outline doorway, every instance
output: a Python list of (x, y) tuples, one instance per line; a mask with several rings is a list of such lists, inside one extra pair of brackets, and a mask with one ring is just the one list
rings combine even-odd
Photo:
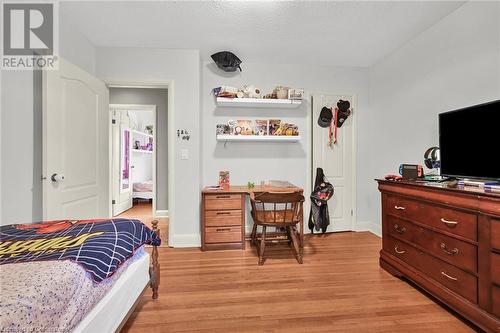
[[(323, 94), (314, 94), (312, 97), (312, 146), (311, 183), (313, 187), (317, 168), (322, 167), (327, 180), (334, 186), (335, 191), (333, 196), (329, 201), (330, 224), (327, 229), (327, 232), (351, 231), (355, 229), (356, 183), (356, 142), (355, 119), (355, 96), (345, 95)], [(330, 144), (330, 133), (329, 128), (320, 127), (317, 122), (322, 108), (335, 106), (340, 99), (349, 101), (352, 109), (354, 110), (340, 128), (337, 128), (337, 138), (336, 143)]]
[(110, 108), (112, 120), (112, 194), (113, 216), (117, 216), (130, 209), (137, 209), (139, 205), (141, 210), (150, 210), (151, 216), (156, 216), (156, 126), (156, 105), (122, 104), (111, 104)]
[[(112, 134), (110, 138), (111, 145), (115, 147), (112, 160), (112, 175), (116, 181), (109, 186), (114, 200), (113, 209), (113, 216), (138, 219), (150, 226), (152, 220), (158, 220), (163, 241), (161, 246), (167, 246), (171, 227), (169, 210), (171, 169), (170, 146), (173, 141), (169, 139), (170, 133), (170, 89), (166, 86), (155, 86), (119, 83), (108, 83), (109, 90), (110, 114), (116, 113), (115, 124), (110, 125)], [(120, 140), (125, 140), (128, 136), (129, 160), (125, 159), (125, 154), (121, 154), (122, 147), (127, 145), (116, 142)], [(116, 143), (112, 143), (114, 136)], [(127, 161), (129, 170), (127, 174)]]

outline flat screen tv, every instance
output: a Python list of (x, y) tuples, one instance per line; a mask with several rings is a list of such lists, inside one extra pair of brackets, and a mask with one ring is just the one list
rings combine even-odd
[(439, 141), (441, 165), (441, 174), (444, 176), (460, 178), (489, 179), (500, 180), (500, 100), (439, 114)]

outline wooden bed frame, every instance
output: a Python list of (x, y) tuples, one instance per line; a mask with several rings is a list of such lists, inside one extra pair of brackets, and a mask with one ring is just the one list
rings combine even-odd
[[(152, 299), (158, 299), (158, 289), (160, 282), (160, 265), (158, 261), (158, 246), (153, 246), (151, 258), (152, 258), (149, 270), (150, 278), (150, 286), (153, 292)], [(158, 227), (158, 220), (152, 220), (152, 228), (159, 238), (160, 236), (160, 230)]]
[[(125, 325), (139, 303), (142, 295), (147, 289), (149, 286), (152, 290), (153, 294), (152, 299), (158, 299), (158, 289), (160, 282), (160, 265), (158, 261), (158, 246), (153, 246), (153, 247), (149, 269), (150, 280), (148, 285), (144, 289), (139, 296), (125, 316), (116, 330), (115, 333), (119, 333)], [(152, 226), (152, 230), (160, 237), (160, 230), (158, 227), (158, 220), (154, 220), (151, 222)]]

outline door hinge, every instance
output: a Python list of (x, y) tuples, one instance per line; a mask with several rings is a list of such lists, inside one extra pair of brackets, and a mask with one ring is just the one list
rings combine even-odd
[(351, 216), (353, 216), (353, 210), (351, 208)]
[(114, 119), (112, 119), (112, 124), (116, 124), (116, 120)]
[(112, 204), (116, 204), (116, 201), (114, 200), (112, 200)]

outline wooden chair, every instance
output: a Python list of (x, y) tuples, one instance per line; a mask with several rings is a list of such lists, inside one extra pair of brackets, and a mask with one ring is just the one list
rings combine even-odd
[[(271, 239), (266, 235), (267, 227), (275, 227), (286, 232), (280, 234), (282, 240), (284, 235), (289, 242), (293, 245), (298, 263), (302, 264), (304, 236), (303, 227), (303, 203), (305, 199), (301, 193), (295, 192), (265, 192), (257, 195), (251, 194), (250, 198), (252, 210), (252, 216), (254, 223), (251, 238), (253, 245), (257, 245), (257, 226), (262, 226), (262, 232), (260, 235), (260, 247), (258, 248), (259, 258), (259, 265), (263, 265), (265, 260), (264, 253), (267, 240)], [(297, 230), (297, 224), (299, 224), (299, 228)]]

